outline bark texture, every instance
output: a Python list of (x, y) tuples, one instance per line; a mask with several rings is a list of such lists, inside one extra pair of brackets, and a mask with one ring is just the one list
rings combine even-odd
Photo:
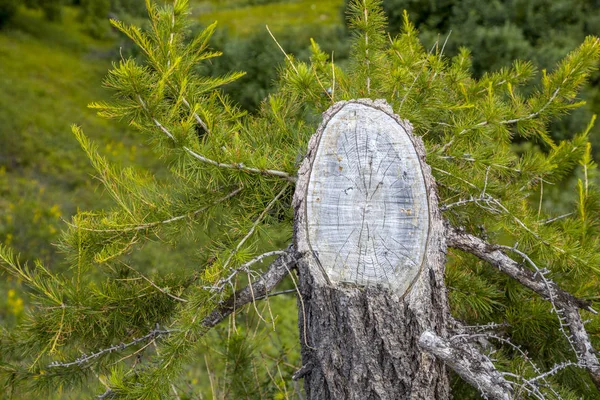
[[(324, 115), (323, 123), (310, 141), (307, 156), (300, 168), (294, 201), (296, 217), (295, 242), (297, 250), (300, 294), (299, 303), (299, 325), (302, 349), (303, 366), (295, 378), (304, 378), (307, 398), (314, 399), (446, 399), (450, 397), (449, 381), (443, 363), (419, 347), (419, 338), (424, 331), (431, 331), (442, 337), (447, 337), (446, 327), (449, 315), (444, 278), (445, 251), (444, 226), (439, 211), (434, 179), (425, 161), (425, 151), (421, 140), (413, 136), (410, 124), (394, 115), (390, 106), (385, 101), (356, 100), (336, 103)], [(344, 106), (361, 104), (385, 114), (406, 131), (418, 157), (426, 190), (425, 197), (429, 213), (429, 228), (422, 260), (406, 291), (397, 291), (382, 283), (357, 280), (358, 282), (330, 280), (326, 270), (332, 266), (322, 265), (309, 240), (309, 225), (316, 221), (307, 221), (307, 195), (313, 163), (328, 123)], [(371, 249), (357, 245), (357, 251), (376, 253), (375, 244)], [(402, 177), (402, 170), (395, 172)], [(376, 146), (369, 151), (378, 151)]]

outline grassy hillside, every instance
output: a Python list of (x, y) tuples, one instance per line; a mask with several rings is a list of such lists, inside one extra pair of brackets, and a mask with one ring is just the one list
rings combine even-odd
[(76, 22), (74, 10), (67, 10), (64, 23), (56, 24), (43, 21), (41, 13), (23, 9), (0, 35), (0, 166), (0, 182), (2, 193), (0, 204), (0, 233), (5, 241), (19, 249), (29, 258), (36, 256), (51, 262), (55, 254), (46, 244), (55, 239), (61, 216), (73, 214), (75, 207), (98, 207), (105, 199), (95, 188), (89, 177), (92, 171), (70, 131), (70, 124), (79, 124), (91, 135), (120, 158), (134, 156), (136, 149), (125, 126), (110, 123), (97, 117), (85, 106), (90, 102), (106, 95), (101, 88), (101, 81), (110, 63), (113, 43), (93, 41), (81, 32), (82, 27)]
[(193, 11), (201, 23), (210, 23), (217, 21), (234, 33), (241, 36), (263, 30), (266, 24), (272, 31), (282, 31), (290, 27), (304, 27), (310, 29), (310, 26), (333, 26), (341, 24), (341, 16), (340, 9), (343, 4), (343, 0), (295, 0), (253, 5), (246, 5), (241, 1), (231, 0), (227, 1), (199, 1)]

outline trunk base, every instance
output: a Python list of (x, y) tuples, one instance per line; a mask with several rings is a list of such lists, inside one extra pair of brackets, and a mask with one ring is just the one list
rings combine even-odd
[[(301, 336), (303, 364), (307, 366), (304, 376), (307, 399), (446, 399), (450, 398), (448, 377), (444, 365), (418, 347), (418, 340), (425, 327), (420, 323), (419, 309), (413, 310), (408, 303), (387, 291), (376, 287), (352, 288), (313, 287), (310, 277), (300, 275), (303, 300), (299, 305), (300, 313), (299, 325)], [(430, 321), (432, 326), (444, 326), (440, 317), (438, 321)]]

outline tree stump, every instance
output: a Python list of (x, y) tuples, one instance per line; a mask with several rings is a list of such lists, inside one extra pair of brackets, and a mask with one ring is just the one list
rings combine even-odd
[(322, 124), (310, 141), (306, 157), (300, 169), (294, 198), (295, 216), (295, 243), (299, 256), (299, 320), (303, 365), (296, 377), (304, 377), (307, 399), (445, 399), (450, 397), (448, 377), (443, 364), (419, 348), (418, 341), (422, 332), (429, 329), (444, 337), (449, 314), (444, 279), (445, 250), (444, 228), (438, 206), (435, 182), (425, 161), (425, 150), (421, 138), (414, 137), (409, 123), (400, 119), (385, 101), (363, 99), (335, 103), (324, 115)]

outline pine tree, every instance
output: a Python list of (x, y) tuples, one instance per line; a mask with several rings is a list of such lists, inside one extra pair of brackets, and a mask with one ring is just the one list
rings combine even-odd
[[(107, 211), (77, 213), (64, 232), (60, 245), (72, 268), (63, 275), (40, 263), (25, 264), (5, 246), (0, 251), (2, 270), (25, 283), (33, 305), (23, 323), (0, 336), (1, 372), (4, 387), (14, 393), (86, 385), (97, 376), (104, 387), (100, 398), (151, 399), (178, 395), (177, 385), (185, 367), (196, 360), (198, 343), (223, 320), (247, 307), (253, 313), (286, 276), (297, 284), (299, 324), (304, 365), (294, 376), (305, 380), (306, 392), (313, 398), (350, 397), (367, 392), (366, 398), (406, 398), (434, 392), (440, 398), (448, 397), (450, 369), (487, 398), (596, 398), (600, 387), (600, 366), (596, 354), (600, 322), (597, 314), (600, 249), (599, 198), (595, 183), (596, 173), (587, 136), (595, 121), (571, 140), (555, 143), (548, 134), (548, 124), (581, 105), (576, 94), (600, 59), (600, 39), (590, 36), (551, 72), (541, 71), (541, 86), (527, 97), (521, 89), (537, 74), (531, 63), (521, 62), (476, 80), (470, 73), (470, 54), (465, 50), (451, 60), (444, 57), (444, 43), (424, 49), (406, 13), (400, 35), (388, 37), (379, 0), (354, 0), (349, 6), (349, 25), (353, 29), (351, 62), (343, 69), (313, 41), (310, 63), (298, 62), (289, 54), (273, 94), (264, 100), (258, 113), (247, 116), (218, 89), (243, 75), (235, 72), (219, 77), (200, 76), (197, 66), (218, 55), (207, 45), (216, 25), (211, 25), (195, 38), (186, 37), (189, 25), (187, 0), (180, 0), (161, 8), (148, 0), (149, 29), (112, 22), (143, 51), (145, 62), (123, 58), (109, 73), (104, 84), (115, 93), (113, 102), (91, 104), (103, 117), (127, 120), (169, 166), (169, 177), (156, 177), (147, 172), (112, 165), (78, 126), (72, 129), (116, 207)], [(401, 345), (419, 354), (421, 366), (428, 363), (436, 388), (409, 381), (402, 387), (378, 387), (365, 366), (341, 373), (326, 368), (347, 365), (344, 353), (332, 364), (311, 346), (316, 331), (315, 299), (330, 289), (311, 287), (304, 254), (297, 253), (292, 203), (301, 165), (324, 111), (357, 99), (384, 99), (395, 113), (412, 124), (431, 168), (433, 213), (444, 217), (437, 233), (448, 248), (446, 262), (421, 273), (430, 274), (442, 309), (434, 311), (446, 325), (427, 330), (407, 320), (392, 321), (412, 333)], [(201, 258), (168, 275), (143, 274), (123, 258), (147, 240), (161, 240), (177, 245), (191, 230), (205, 232), (209, 242)], [(249, 368), (255, 355), (243, 339), (244, 328), (238, 327), (228, 341), (227, 354), (238, 362), (231, 367), (239, 377), (231, 387), (242, 397), (285, 397), (287, 381), (271, 390), (252, 386)], [(568, 213), (557, 214), (543, 193), (553, 186), (577, 193)], [(332, 287), (331, 294), (387, 299), (388, 288)], [(452, 386), (457, 398), (473, 397), (475, 393), (460, 381)], [(394, 332), (382, 333), (373, 346), (396, 339)], [(511, 144), (517, 138), (533, 145), (517, 152)], [(151, 356), (139, 366), (134, 357), (144, 351)], [(340, 310), (332, 318), (353, 327)], [(576, 187), (567, 187), (571, 173), (578, 176)], [(383, 315), (373, 310), (374, 326)], [(390, 354), (381, 354), (381, 363), (390, 362)], [(452, 316), (444, 311), (448, 301)]]

